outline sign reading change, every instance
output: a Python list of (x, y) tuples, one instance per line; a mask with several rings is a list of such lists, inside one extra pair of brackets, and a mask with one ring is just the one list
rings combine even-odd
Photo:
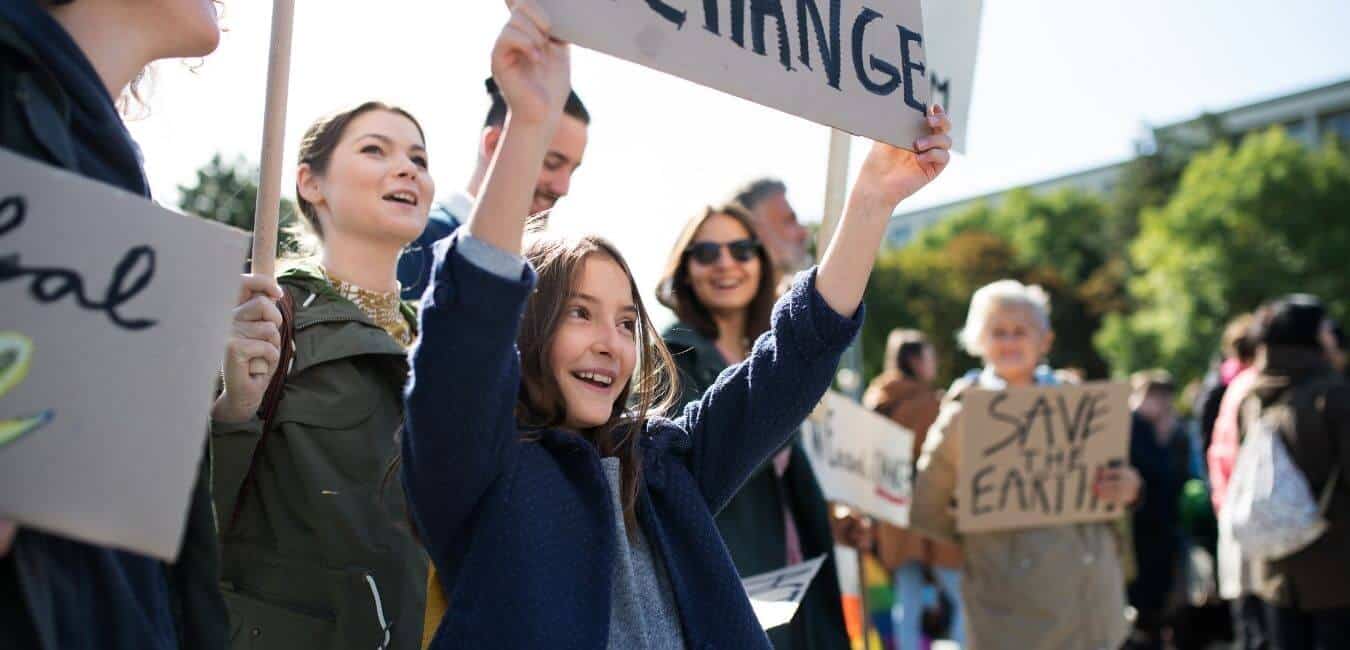
[(826, 394), (820, 405), (803, 426), (803, 445), (825, 496), (830, 500), (845, 503), (896, 526), (907, 527), (911, 501), (914, 434), (890, 420), (863, 407), (844, 396), (831, 391)]
[(78, 540), (135, 551), (168, 560), (176, 557), (205, 439), (213, 384), (220, 365), (248, 236), (219, 224), (174, 213), (136, 196), (0, 150), (0, 375), (0, 517)]
[(1120, 510), (1095, 498), (1092, 487), (1099, 470), (1124, 464), (1128, 459), (1129, 426), (1128, 385), (1112, 383), (1090, 383), (1079, 385), (1015, 388), (1000, 391), (968, 390), (963, 397), (960, 476), (957, 489), (958, 529), (965, 533), (1108, 520), (1121, 516)]
[(927, 131), (924, 118), (929, 100), (929, 82), (924, 53), (923, 12), (919, 0), (543, 0), (557, 37), (845, 131), (906, 148)]

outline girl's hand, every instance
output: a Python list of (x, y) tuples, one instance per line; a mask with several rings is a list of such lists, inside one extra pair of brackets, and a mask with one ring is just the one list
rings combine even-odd
[[(222, 422), (245, 422), (257, 412), (280, 358), (282, 316), (275, 303), (282, 295), (279, 285), (271, 277), (248, 274), (243, 274), (238, 303), (234, 311), (231, 336), (227, 341), (224, 365), (224, 390), (213, 407), (212, 418)], [(256, 358), (265, 362), (265, 373), (250, 373), (250, 365)]]
[(535, 0), (508, 0), (511, 16), (495, 43), (491, 57), (492, 75), (509, 108), (511, 119), (516, 122), (545, 123), (560, 117), (570, 91), (570, 58), (568, 45), (552, 37), (550, 19)]
[(1094, 494), (1100, 499), (1107, 503), (1123, 507), (1133, 504), (1137, 500), (1142, 481), (1139, 473), (1131, 466), (1103, 468), (1099, 471), (1093, 486)]
[(877, 197), (880, 202), (892, 209), (902, 201), (915, 193), (939, 175), (947, 165), (950, 159), (951, 138), (947, 135), (951, 127), (950, 121), (941, 107), (935, 104), (931, 107), (927, 121), (930, 131), (929, 135), (921, 137), (914, 142), (915, 153), (904, 149), (880, 142), (874, 144), (862, 168), (856, 183), (857, 189)]

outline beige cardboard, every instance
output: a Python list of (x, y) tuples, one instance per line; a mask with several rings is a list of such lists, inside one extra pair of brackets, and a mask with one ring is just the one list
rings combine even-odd
[(0, 379), (0, 423), (38, 423), (33, 431), (0, 443), (0, 517), (74, 539), (129, 550), (168, 560), (176, 557), (204, 443), (209, 409), (247, 245), (247, 234), (211, 222), (174, 213), (136, 196), (0, 150), (0, 312), (0, 340), (15, 341), (17, 333), (31, 341), (31, 358), (26, 375), (10, 364), (9, 380)]
[[(658, 0), (540, 0), (553, 22), (553, 32), (560, 38), (848, 132), (908, 148), (925, 132), (923, 112), (930, 98), (923, 45), (923, 16), (919, 0)], [(830, 51), (838, 69), (823, 63), (822, 51)], [(902, 56), (902, 29), (915, 35), (905, 42), (908, 53)], [(877, 93), (866, 89), (868, 82), (879, 85)], [(662, 101), (657, 96), (639, 101)]]
[(834, 392), (828, 392), (816, 410), (803, 426), (803, 446), (824, 494), (829, 500), (848, 504), (872, 516), (902, 527), (907, 526), (911, 501), (914, 434), (881, 415), (871, 412), (844, 396)]
[(952, 119), (953, 151), (967, 152), (967, 137), (983, 0), (923, 0), (923, 14), (925, 29), (925, 44), (932, 101), (941, 104)]
[(1130, 389), (1125, 384), (1097, 382), (1071, 386), (1011, 388), (1003, 391), (969, 390), (963, 395), (961, 460), (957, 490), (958, 530), (967, 533), (1108, 520), (1121, 516), (1120, 509), (1104, 504), (1091, 494), (1096, 472), (1112, 464), (1127, 464), (1130, 420), (1127, 400)]

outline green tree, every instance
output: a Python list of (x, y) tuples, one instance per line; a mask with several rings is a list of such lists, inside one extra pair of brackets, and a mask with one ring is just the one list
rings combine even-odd
[[(241, 158), (229, 163), (224, 162), (220, 154), (216, 154), (210, 161), (196, 172), (197, 181), (191, 186), (180, 186), (179, 208), (185, 212), (252, 232), (258, 191), (258, 170)], [(281, 202), (279, 221), (281, 227), (278, 239), (279, 254), (297, 253), (300, 246), (294, 233), (298, 211), (293, 201), (283, 198)]]
[(1128, 250), (1135, 273), (1128, 283), (1129, 296), (1138, 308), (1132, 313), (1110, 315), (1096, 341), (1118, 374), (1158, 364), (1169, 368), (1184, 382), (1202, 374), (1218, 340), (1224, 321), (1234, 314), (1253, 309), (1265, 300), (1294, 291), (1314, 293), (1329, 301), (1335, 316), (1346, 318), (1345, 296), (1350, 295), (1350, 277), (1339, 271), (1350, 252), (1350, 159), (1338, 141), (1330, 139), (1318, 148), (1308, 148), (1277, 128), (1247, 136), (1237, 147), (1225, 142), (1195, 157), (1186, 168), (1176, 191), (1162, 207), (1144, 210), (1140, 220), (1140, 233)]
[(1009, 278), (1042, 285), (1052, 297), (1052, 324), (1058, 336), (1049, 361), (1057, 367), (1078, 367), (1091, 377), (1106, 376), (1108, 368), (1092, 342), (1104, 314), (1121, 308), (1124, 282), (1123, 242), (1113, 241), (1109, 205), (1101, 198), (1070, 188), (1044, 196), (1016, 190), (997, 205), (980, 204), (924, 230), (909, 246), (882, 254), (866, 295), (869, 313), (864, 329), (864, 373), (872, 377), (882, 368), (885, 336), (892, 327), (911, 327), (926, 332), (937, 346), (943, 381), (975, 365), (976, 361), (957, 348), (954, 333), (963, 325), (970, 298), (977, 288), (995, 280)]

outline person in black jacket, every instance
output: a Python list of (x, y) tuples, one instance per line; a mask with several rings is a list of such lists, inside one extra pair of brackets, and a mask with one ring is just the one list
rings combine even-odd
[[(149, 0), (133, 3), (110, 0), (5, 0), (0, 6), (0, 147), (148, 198), (149, 190), (137, 149), (118, 114), (118, 97), (135, 94), (135, 83), (144, 68), (156, 59), (206, 56), (220, 42), (214, 2), (207, 0)], [(214, 649), (223, 647), (228, 624), (218, 588), (218, 554), (208, 486), (209, 460), (204, 454), (179, 560), (171, 566), (141, 555), (83, 543), (0, 522), (0, 648)]]

